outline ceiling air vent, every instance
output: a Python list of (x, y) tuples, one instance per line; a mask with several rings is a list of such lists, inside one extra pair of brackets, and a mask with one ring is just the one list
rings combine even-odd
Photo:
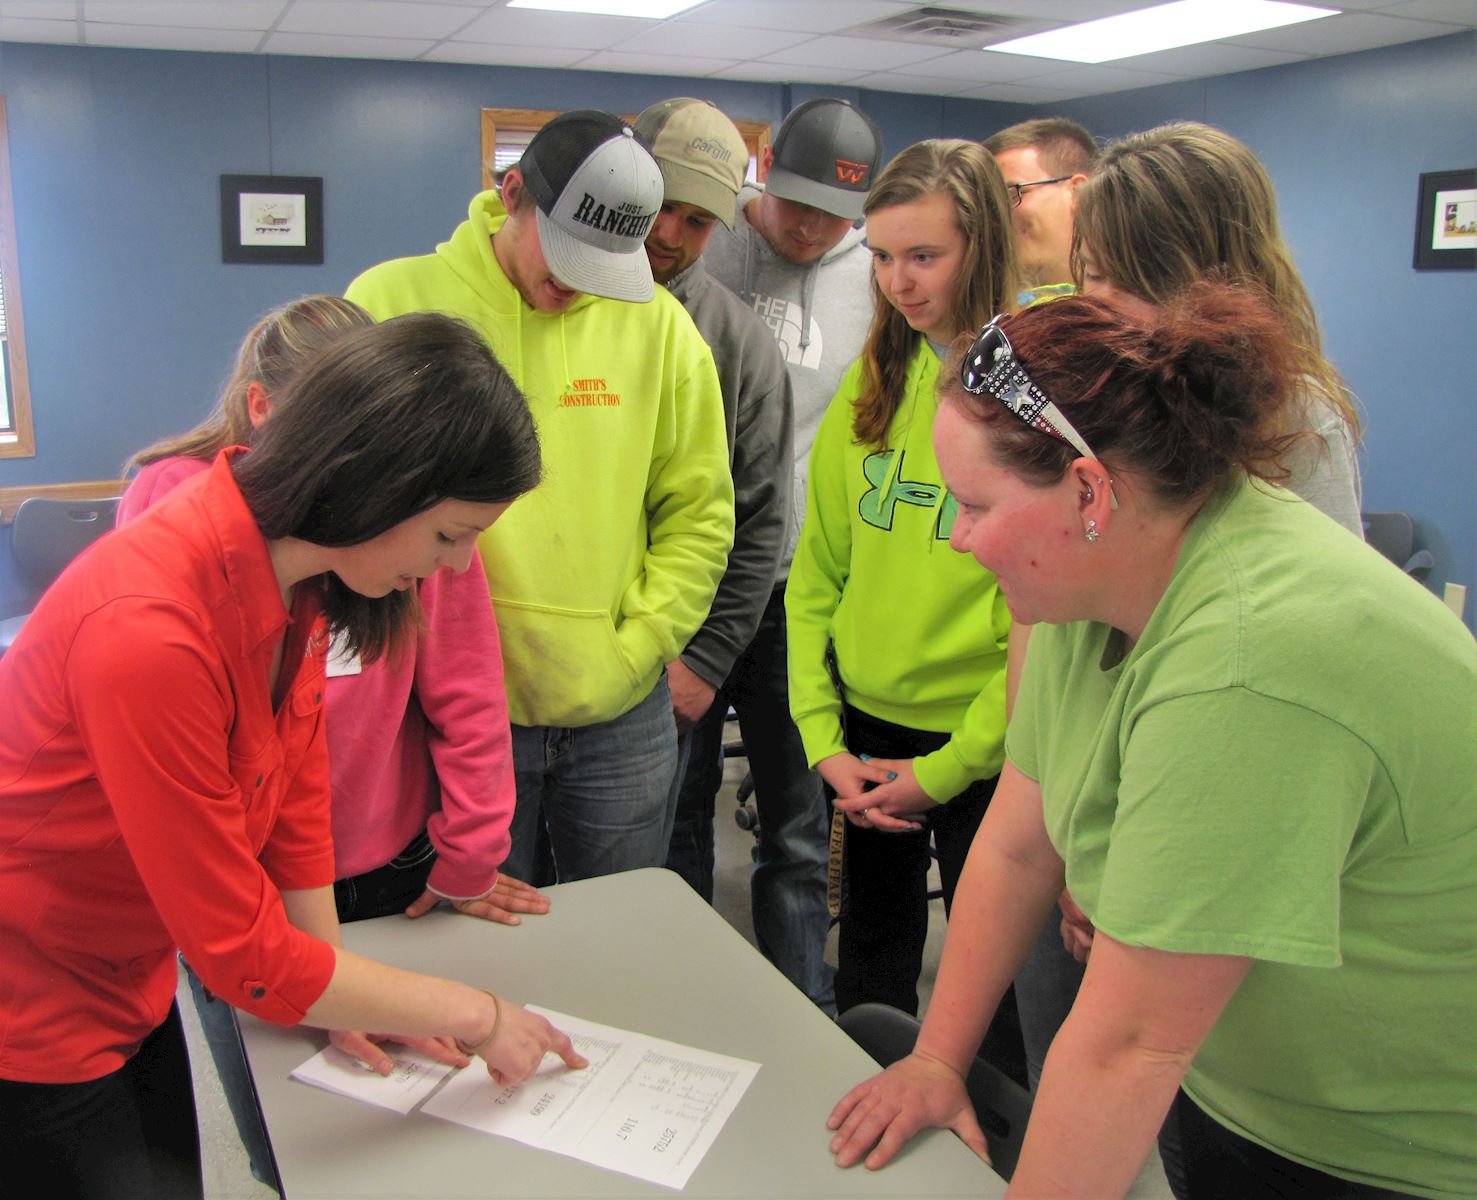
[(854, 26), (840, 32), (846, 35), (911, 42), (957, 49), (974, 48), (1012, 36), (1039, 31), (1043, 23), (1024, 18), (931, 6), (916, 9), (883, 19)]

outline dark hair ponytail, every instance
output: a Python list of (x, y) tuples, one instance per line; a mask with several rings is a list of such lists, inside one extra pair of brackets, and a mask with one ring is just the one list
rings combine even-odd
[[(1153, 495), (1169, 506), (1193, 504), (1240, 473), (1279, 482), (1287, 475), (1277, 464), (1297, 435), (1284, 433), (1286, 411), (1296, 396), (1298, 351), (1268, 299), (1254, 288), (1211, 282), (1196, 284), (1141, 323), (1091, 298), (1075, 297), (1036, 306), (1001, 322), (1020, 362), (1109, 468), (1134, 473)], [(1070, 446), (1025, 424), (989, 395), (971, 397), (951, 381), (950, 390), (974, 416), (991, 426), (995, 453), (1002, 464), (1030, 482), (1046, 485), (1058, 481), (1078, 454)]]

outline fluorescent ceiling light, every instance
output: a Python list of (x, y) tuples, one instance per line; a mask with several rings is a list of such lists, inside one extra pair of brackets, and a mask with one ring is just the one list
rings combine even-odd
[(984, 50), (1085, 63), (1097, 63), (1241, 35), (1338, 14), (1340, 10), (1272, 0), (1181, 0), (1115, 16), (1073, 25), (988, 46)]
[(510, 0), (506, 7), (587, 14), (609, 15), (657, 19), (663, 19), (694, 6), (698, 0)]

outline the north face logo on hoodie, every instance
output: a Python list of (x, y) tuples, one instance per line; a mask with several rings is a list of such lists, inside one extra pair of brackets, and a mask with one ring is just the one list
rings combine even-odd
[(787, 363), (817, 370), (821, 365), (823, 345), (820, 327), (813, 317), (809, 319), (809, 340), (802, 343), (802, 321), (808, 318), (801, 304), (778, 297), (754, 295), (753, 308), (774, 334)]

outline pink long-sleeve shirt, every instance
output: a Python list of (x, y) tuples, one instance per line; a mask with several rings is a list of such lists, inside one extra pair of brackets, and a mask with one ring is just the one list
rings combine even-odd
[[(482, 561), (474, 554), (469, 570), (458, 575), (444, 569), (422, 581), (419, 594), (426, 628), (413, 647), (364, 667), (360, 672), (327, 679), (326, 714), (336, 878), (348, 878), (385, 865), (424, 827), (439, 855), (428, 882), (435, 892), (452, 899), (480, 896), (492, 888), (509, 847), (515, 791), (500, 642)], [(119, 525), (130, 520), (188, 478), (208, 468), (204, 460), (177, 456), (146, 465), (125, 490), (118, 512)]]

